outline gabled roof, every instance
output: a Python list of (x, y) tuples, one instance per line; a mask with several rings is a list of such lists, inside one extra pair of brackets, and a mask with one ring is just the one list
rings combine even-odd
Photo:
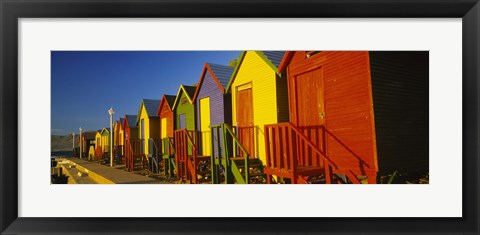
[(178, 100), (179, 100), (181, 96), (181, 92), (184, 92), (186, 95), (188, 99), (191, 104), (193, 103), (192, 97), (194, 96), (196, 88), (196, 86), (194, 86), (180, 85), (174, 104), (172, 108), (172, 110), (175, 109), (176, 105), (178, 104)]
[(168, 105), (170, 110), (173, 110), (173, 107), (176, 97), (175, 95), (163, 95), (162, 99), (157, 112), (157, 115), (160, 115), (163, 107), (164, 104), (165, 106), (165, 102)]
[(223, 93), (225, 93), (225, 89), (227, 85), (234, 70), (234, 68), (229, 66), (223, 65), (214, 64), (210, 63), (206, 63), (203, 70), (202, 71), (201, 76), (196, 89), (194, 97), (193, 95), (193, 100), (196, 100), (197, 97), (200, 89), (203, 83), (203, 80), (207, 71), (210, 73), (222, 92)]
[(169, 107), (173, 107), (176, 97), (175, 95), (164, 95), (165, 98)]
[(108, 132), (109, 134), (109, 128), (106, 127), (102, 129), (101, 134), (103, 135), (104, 132)]
[[(265, 61), (268, 66), (270, 66), (277, 75), (280, 75), (278, 68), (280, 64), (285, 53), (285, 51), (253, 51), (258, 55)], [(225, 93), (229, 91), (232, 84), (236, 76), (245, 56), (247, 52), (248, 51), (243, 51), (239, 58), (239, 60), (232, 74), (228, 84), (226, 88), (226, 92)]]
[(120, 118), (119, 121), (119, 123), (122, 127), (123, 129), (124, 123), (124, 118)]
[(289, 63), (295, 52), (293, 51), (287, 51), (283, 57), (279, 65), (278, 70), (281, 74), (282, 73)]
[(262, 52), (267, 58), (267, 59), (271, 61), (276, 68), (280, 65), (281, 59), (282, 61), (284, 54), (285, 56), (285, 51), (262, 51)]
[(160, 100), (150, 99), (142, 99), (142, 102), (138, 112), (136, 123), (138, 123), (140, 117), (142, 106), (144, 106), (148, 117), (150, 118), (153, 117), (157, 117), (157, 112), (160, 104)]
[(130, 128), (134, 128), (137, 127), (136, 123), (137, 115), (125, 115), (124, 121), (124, 125), (125, 127), (125, 123), (127, 122), (129, 123), (127, 123)]

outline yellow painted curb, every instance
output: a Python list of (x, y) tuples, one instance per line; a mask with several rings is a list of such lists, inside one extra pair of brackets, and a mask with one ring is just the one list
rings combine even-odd
[(76, 163), (69, 160), (66, 161), (70, 162), (68, 163), (74, 165), (80, 170), (86, 172), (91, 179), (99, 184), (114, 184), (116, 183), (112, 181), (99, 174), (96, 173)]

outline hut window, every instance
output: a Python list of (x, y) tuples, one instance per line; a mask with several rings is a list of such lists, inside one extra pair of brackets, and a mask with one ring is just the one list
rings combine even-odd
[(187, 103), (187, 98), (182, 98), (181, 103), (183, 105)]

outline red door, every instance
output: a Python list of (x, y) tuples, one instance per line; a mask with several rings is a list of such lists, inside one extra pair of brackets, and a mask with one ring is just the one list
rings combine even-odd
[[(323, 71), (321, 67), (317, 69), (313, 70), (296, 76), (295, 85), (296, 83), (297, 105), (297, 124), (299, 128), (321, 151), (325, 151), (325, 113), (324, 100), (323, 77)], [(312, 152), (310, 150), (303, 154), (307, 156), (305, 164), (308, 165), (315, 165), (319, 164), (319, 156), (312, 156)]]
[[(241, 87), (237, 88), (237, 116), (238, 136), (241, 143), (247, 151), (252, 158), (255, 152), (254, 143), (254, 135), (253, 102), (253, 98), (251, 85), (246, 88), (243, 86), (244, 88)], [(240, 150), (240, 156), (244, 157), (243, 154)]]

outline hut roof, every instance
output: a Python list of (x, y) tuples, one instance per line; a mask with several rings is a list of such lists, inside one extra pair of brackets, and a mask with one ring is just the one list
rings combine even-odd
[(194, 86), (180, 85), (179, 90), (178, 90), (176, 98), (173, 106), (172, 109), (178, 104), (178, 100), (181, 96), (181, 94), (183, 91), (186, 95), (190, 103), (192, 103), (193, 100), (191, 99), (194, 97), (196, 89), (196, 86)]
[[(273, 71), (275, 71), (276, 74), (280, 75), (278, 68), (285, 54), (285, 51), (252, 51), (258, 54), (264, 61), (265, 61), (267, 65), (271, 67)], [(239, 60), (232, 74), (228, 84), (226, 88), (226, 92), (228, 92), (236, 76), (245, 56), (248, 51), (245, 51), (240, 55)]]
[(136, 123), (137, 115), (125, 115), (125, 120), (127, 121), (130, 128), (135, 127), (137, 127)]

